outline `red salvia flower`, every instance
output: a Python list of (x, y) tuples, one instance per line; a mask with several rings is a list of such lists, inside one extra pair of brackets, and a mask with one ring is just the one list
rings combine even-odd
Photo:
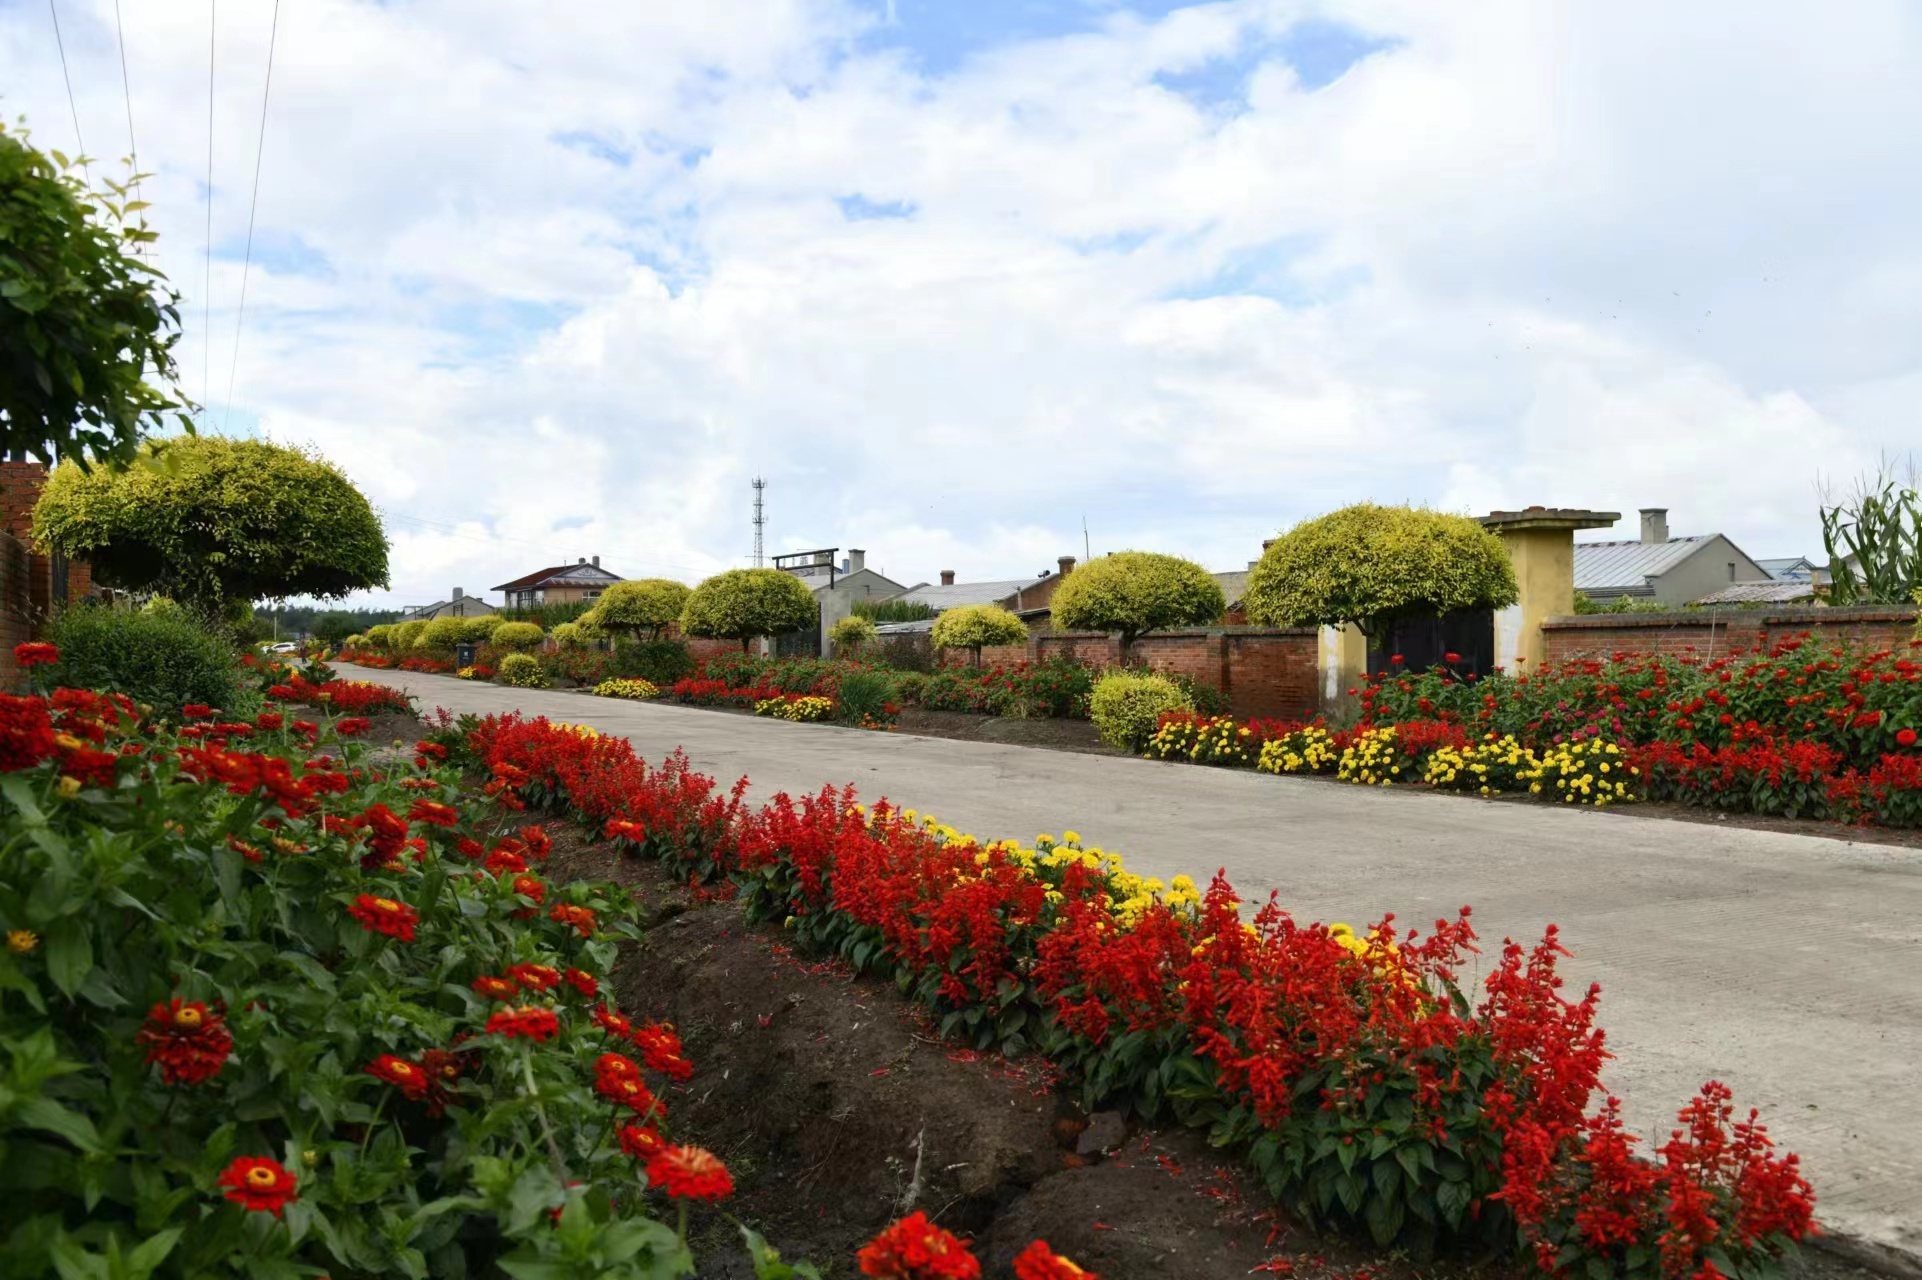
[(979, 1263), (963, 1241), (929, 1221), (924, 1212), (918, 1211), (885, 1229), (856, 1254), (861, 1274), (881, 1280), (977, 1280), (981, 1273)]
[(230, 1032), (226, 1029), (223, 1018), (200, 1001), (186, 1002), (177, 997), (168, 1002), (155, 1004), (134, 1039), (146, 1049), (146, 1061), (159, 1066), (165, 1084), (198, 1085), (208, 1081), (222, 1069), (234, 1043)]
[(349, 914), (359, 921), (365, 929), (409, 942), (414, 941), (418, 914), (410, 907), (395, 900), (362, 893), (349, 908)]
[(646, 1172), (650, 1185), (658, 1186), (671, 1198), (716, 1201), (731, 1195), (734, 1189), (731, 1177), (724, 1164), (709, 1151), (692, 1146), (668, 1146), (657, 1152), (647, 1161)]
[(280, 1217), (286, 1204), (297, 1198), (298, 1189), (296, 1176), (277, 1161), (260, 1157), (239, 1157), (232, 1161), (217, 1179), (217, 1185), (225, 1188), (224, 1197), (250, 1211), (266, 1211)]

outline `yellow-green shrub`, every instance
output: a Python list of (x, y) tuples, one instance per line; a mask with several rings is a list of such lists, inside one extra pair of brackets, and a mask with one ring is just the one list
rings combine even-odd
[(690, 588), (678, 581), (660, 578), (616, 582), (605, 588), (594, 606), (585, 617), (592, 619), (591, 626), (613, 632), (631, 632), (637, 638), (658, 638), (664, 629), (679, 619), (691, 594)]
[(585, 647), (589, 642), (587, 631), (577, 620), (558, 624), (548, 633), (557, 646), (570, 649)]
[(518, 687), (533, 688), (543, 688), (548, 686), (547, 675), (536, 658), (529, 653), (518, 652), (507, 655), (501, 662), (499, 672), (501, 679), (507, 684)]
[(611, 678), (600, 682), (594, 689), (595, 695), (640, 700), (655, 698), (661, 693), (657, 686), (643, 679), (631, 678)]
[(1321, 726), (1310, 725), (1264, 743), (1256, 767), (1258, 771), (1280, 774), (1318, 774), (1330, 772), (1337, 766), (1339, 758), (1331, 733)]
[(395, 624), (390, 634), (390, 647), (396, 651), (403, 651), (413, 648), (421, 634), (426, 630), (428, 623), (424, 620), (418, 619)]
[(377, 624), (366, 631), (363, 641), (370, 647), (381, 649), (386, 649), (390, 647), (394, 624)]
[(446, 616), (429, 620), (416, 639), (414, 647), (438, 649), (452, 648), (456, 644), (464, 641), (467, 619), (453, 616)]
[(545, 634), (536, 623), (520, 621), (501, 622), (494, 628), (491, 638), (493, 644), (515, 650), (529, 650), (540, 644)]
[(1181, 688), (1166, 677), (1112, 671), (1096, 682), (1090, 696), (1090, 717), (1102, 740), (1109, 745), (1130, 752), (1140, 752), (1155, 733), (1161, 714), (1173, 711), (1192, 711), (1192, 705)]
[(930, 635), (932, 646), (942, 649), (967, 649), (973, 652), (978, 666), (981, 647), (1024, 644), (1028, 638), (1027, 628), (1014, 613), (994, 605), (968, 605), (946, 610), (935, 619)]
[(856, 653), (877, 639), (877, 628), (871, 619), (861, 615), (851, 614), (834, 623), (828, 633), (837, 653)]
[(1123, 655), (1137, 637), (1152, 630), (1215, 623), (1223, 617), (1226, 601), (1218, 581), (1200, 565), (1180, 557), (1152, 552), (1123, 551), (1092, 560), (1061, 581), (1050, 602), (1053, 625), (1060, 630), (1105, 632), (1118, 635)]

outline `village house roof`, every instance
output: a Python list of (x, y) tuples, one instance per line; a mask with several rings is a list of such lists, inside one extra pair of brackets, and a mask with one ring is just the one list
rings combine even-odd
[(490, 589), (496, 591), (522, 591), (535, 589), (552, 582), (563, 581), (572, 583), (587, 582), (615, 582), (623, 580), (598, 565), (582, 561), (572, 564), (563, 564), (542, 569)]
[(1574, 586), (1577, 590), (1638, 589), (1644, 587), (1649, 579), (1668, 572), (1717, 535), (1678, 536), (1654, 543), (1634, 540), (1575, 543), (1573, 551)]

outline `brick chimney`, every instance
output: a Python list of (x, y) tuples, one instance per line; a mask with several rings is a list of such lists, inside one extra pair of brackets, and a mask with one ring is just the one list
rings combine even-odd
[(940, 573), (940, 581), (942, 586), (950, 586), (954, 584), (955, 576), (955, 571), (951, 570), (942, 570)]
[(1076, 566), (1077, 560), (1072, 556), (1062, 556), (1057, 559), (1059, 575), (1064, 578), (1070, 574)]
[(1640, 541), (1644, 544), (1660, 544), (1669, 541), (1669, 532), (1666, 508), (1641, 508), (1640, 512), (1641, 522), (1641, 536)]
[(847, 552), (847, 572), (851, 574), (863, 571), (865, 566), (865, 551), (861, 549), (851, 549)]

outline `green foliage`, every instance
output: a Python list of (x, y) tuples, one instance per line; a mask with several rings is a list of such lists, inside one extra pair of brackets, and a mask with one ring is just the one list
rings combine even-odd
[(318, 615), (312, 623), (311, 630), (315, 638), (327, 645), (338, 645), (357, 630), (359, 621), (356, 615), (343, 611), (331, 611)]
[(138, 611), (80, 604), (57, 614), (46, 636), (61, 653), (52, 677), (57, 685), (127, 693), (138, 702), (173, 713), (186, 704), (199, 703), (237, 713), (255, 701), (251, 692), (243, 692), (236, 655), (228, 642), (180, 610)]
[(592, 605), (584, 600), (540, 605), (523, 608), (502, 608), (496, 616), (505, 621), (531, 621), (548, 630), (564, 622), (579, 622), (592, 612)]
[(578, 622), (565, 622), (555, 626), (549, 634), (555, 643), (563, 649), (574, 649), (587, 647), (591, 642), (586, 629)]
[(499, 664), (498, 671), (504, 683), (517, 687), (532, 688), (546, 688), (549, 683), (547, 674), (536, 657), (529, 653), (515, 652), (504, 657)]
[(1574, 598), (1574, 612), (1578, 615), (1602, 615), (1668, 612), (1669, 607), (1657, 601), (1638, 599), (1624, 595), (1601, 601), (1593, 599), (1584, 593), (1577, 591)]
[(366, 646), (383, 649), (389, 648), (395, 627), (391, 624), (379, 624), (368, 628), (363, 634), (362, 638)]
[(874, 600), (863, 599), (854, 601), (851, 606), (853, 615), (866, 618), (878, 624), (883, 623), (917, 621), (935, 617), (938, 611), (925, 602), (900, 599)]
[(1076, 569), (1057, 586), (1051, 603), (1053, 626), (1063, 631), (1093, 631), (1119, 635), (1123, 655), (1136, 637), (1153, 630), (1218, 623), (1227, 605), (1219, 583), (1200, 565), (1179, 557), (1149, 552), (1125, 551), (1098, 558)]
[(1014, 613), (993, 605), (968, 605), (947, 610), (938, 616), (931, 633), (931, 642), (938, 649), (967, 649), (973, 651), (977, 665), (982, 647), (1025, 644), (1029, 638), (1027, 628)]
[(664, 629), (678, 621), (691, 593), (686, 584), (670, 579), (656, 578), (618, 582), (608, 586), (585, 617), (594, 626), (606, 631), (631, 633), (637, 638), (658, 638)]
[(643, 679), (664, 688), (694, 673), (696, 664), (685, 642), (671, 638), (639, 642), (621, 640), (616, 642), (609, 666), (610, 673), (621, 676)]
[(392, 623), (400, 619), (402, 611), (395, 609), (355, 608), (351, 609), (326, 609), (316, 605), (263, 605), (255, 607), (255, 620), (267, 629), (262, 634), (283, 639), (293, 638), (305, 633), (314, 633), (320, 618), (329, 614), (339, 614), (352, 620), (351, 631), (364, 635), (373, 627)]
[(873, 620), (858, 614), (851, 614), (836, 621), (828, 632), (837, 654), (843, 651), (858, 653), (877, 639), (877, 631)]
[(542, 629), (532, 622), (509, 621), (500, 623), (493, 628), (490, 639), (493, 644), (513, 650), (529, 650), (540, 644), (544, 637)]
[(388, 584), (387, 541), (371, 506), (340, 470), (310, 452), (258, 440), (184, 437), (148, 445), (123, 471), (84, 471), (70, 461), (53, 471), (34, 510), (35, 541), (93, 565), (94, 576), (108, 586), (161, 591), (207, 617), (218, 617), (251, 600), (299, 595), (326, 598)]
[(818, 623), (819, 611), (812, 594), (800, 579), (775, 569), (733, 569), (710, 577), (696, 587), (687, 601), (681, 619), (682, 631), (694, 636), (739, 640), (745, 653), (749, 639), (798, 631)]
[(1249, 575), (1244, 601), (1249, 620), (1267, 625), (1304, 626), (1353, 624), (1370, 636), (1382, 635), (1397, 616), (1468, 609), (1501, 609), (1517, 601), (1518, 589), (1510, 559), (1500, 538), (1472, 519), (1402, 506), (1386, 507), (1364, 502), (1300, 524), (1270, 546)]
[(1824, 543), (1830, 562), (1829, 603), (1836, 605), (1907, 604), (1922, 590), (1922, 498), (1913, 483), (1902, 487), (1884, 473), (1873, 481), (1860, 481), (1854, 493), (1834, 506), (1821, 506)]
[(840, 719), (854, 724), (887, 722), (893, 718), (887, 709), (894, 699), (894, 680), (887, 672), (873, 669), (854, 669), (843, 672), (837, 679)]
[(108, 181), (103, 192), (90, 191), (62, 152), (42, 153), (0, 122), (0, 457), (26, 452), (46, 462), (91, 458), (116, 464), (132, 460), (141, 437), (159, 428), (169, 413), (189, 432), (173, 351), (181, 335), (177, 293), (167, 286), (163, 275), (136, 256), (137, 247), (156, 239), (140, 215), (147, 203), (128, 198), (128, 186)]
[(425, 620), (415, 619), (393, 625), (388, 634), (388, 647), (395, 652), (404, 653), (414, 647), (415, 643), (429, 624)]
[(1091, 718), (1100, 737), (1110, 746), (1133, 753), (1139, 753), (1155, 734), (1160, 716), (1165, 712), (1193, 710), (1189, 697), (1175, 682), (1159, 675), (1110, 672), (1095, 682), (1090, 698)]

